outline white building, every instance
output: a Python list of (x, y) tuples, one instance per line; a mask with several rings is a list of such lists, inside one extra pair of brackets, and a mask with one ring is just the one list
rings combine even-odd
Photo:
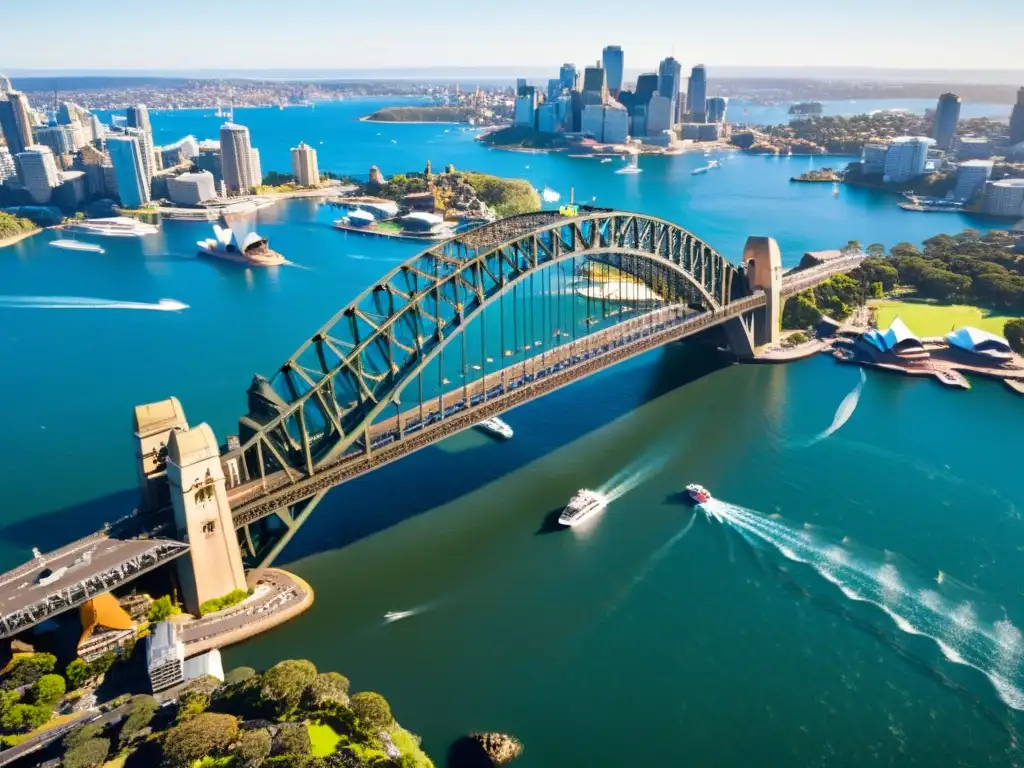
[(990, 181), (986, 183), (984, 196), (982, 204), (982, 212), (989, 215), (1011, 218), (1024, 216), (1024, 179), (1005, 179), (997, 181)]
[(320, 182), (316, 150), (303, 142), (291, 149), (292, 170), (296, 182), (299, 186), (308, 187), (318, 186)]
[(16, 177), (17, 173), (14, 158), (6, 147), (0, 147), (0, 184), (2, 184), (8, 179)]
[(74, 145), (74, 138), (70, 129), (71, 125), (57, 125), (37, 129), (35, 133), (38, 144), (49, 147), (55, 155), (68, 155), (78, 150)]
[(517, 97), (515, 101), (514, 122), (514, 126), (522, 126), (535, 127), (536, 98), (535, 91), (528, 94)]
[(654, 137), (663, 135), (665, 131), (671, 130), (673, 121), (673, 101), (667, 97), (659, 94), (652, 96), (647, 106), (646, 117), (646, 135)]
[(19, 180), (28, 193), (33, 202), (37, 204), (46, 204), (50, 202), (54, 188), (59, 184), (58, 172), (53, 153), (49, 147), (37, 145), (31, 145), (14, 157)]
[(626, 142), (629, 131), (629, 116), (625, 106), (613, 101), (604, 106), (604, 124), (603, 129), (605, 143), (612, 144), (622, 144)]
[(250, 148), (250, 165), (253, 177), (255, 181), (254, 187), (262, 184), (263, 179), (259, 151), (255, 148)]
[(581, 119), (580, 132), (586, 134), (590, 134), (597, 142), (604, 142), (604, 106), (599, 104), (590, 104), (583, 107), (581, 114)]
[(229, 194), (245, 194), (259, 183), (252, 167), (252, 150), (248, 128), (232, 123), (226, 123), (221, 127), (220, 134), (221, 164), (224, 184)]
[(992, 173), (994, 162), (990, 160), (970, 160), (959, 164), (956, 179), (956, 185), (953, 192), (953, 197), (958, 200), (970, 200), (979, 190), (984, 188)]
[(194, 136), (189, 135), (172, 144), (162, 147), (157, 150), (161, 156), (162, 164), (165, 169), (173, 167), (184, 161), (191, 160), (198, 156), (199, 152), (199, 146)]
[(885, 170), (886, 157), (888, 152), (888, 145), (868, 144), (863, 147), (861, 161), (862, 172), (867, 175), (880, 175), (884, 174)]
[(150, 202), (150, 185), (145, 173), (145, 167), (141, 144), (137, 136), (117, 136), (108, 138), (106, 143), (114, 171), (118, 195), (122, 205), (127, 208), (139, 208)]
[(925, 174), (929, 149), (936, 144), (935, 140), (927, 137), (911, 137), (907, 136), (894, 139), (887, 149), (884, 170), (884, 180), (891, 182), (904, 182)]
[(953, 146), (957, 156), (960, 160), (979, 159), (985, 159), (993, 156), (995, 153), (992, 141), (986, 137), (956, 137)]
[(213, 174), (207, 171), (202, 171), (194, 173), (187, 173), (167, 179), (168, 195), (172, 202), (179, 205), (195, 206), (202, 202), (217, 198), (217, 191)]

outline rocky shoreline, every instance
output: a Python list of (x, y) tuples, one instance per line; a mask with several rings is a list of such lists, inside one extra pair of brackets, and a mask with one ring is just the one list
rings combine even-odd
[(523, 750), (521, 742), (511, 735), (495, 732), (482, 732), (471, 734), (456, 741), (449, 750), (448, 763), (451, 768), (499, 768), (510, 763), (520, 756)]

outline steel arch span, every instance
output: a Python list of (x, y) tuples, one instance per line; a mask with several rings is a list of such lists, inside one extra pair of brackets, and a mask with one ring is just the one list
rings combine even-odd
[[(654, 288), (668, 305), (688, 307), (694, 314), (718, 314), (735, 299), (749, 294), (743, 272), (690, 232), (663, 220), (639, 214), (584, 208), (578, 216), (567, 217), (555, 212), (528, 214), (495, 222), (434, 246), (407, 260), (357, 297), (299, 347), (270, 380), (256, 375), (248, 392), (249, 413), (239, 421), (240, 446), (223, 457), (239, 484), (266, 484), (267, 476), (275, 476), (275, 487), (304, 481), (349, 455), (368, 453), (373, 446), (370, 427), (392, 412), (399, 414), (406, 389), (418, 380), (421, 412), (424, 398), (422, 375), (429, 365), (442, 366), (445, 349), (460, 342), (464, 367), (466, 363), (467, 325), (477, 316), (485, 325), (484, 309), (502, 302), (504, 297), (541, 271), (577, 257), (611, 265)], [(487, 382), (489, 359), (481, 355), (482, 381)], [(246, 547), (254, 558), (257, 550), (246, 527)]]

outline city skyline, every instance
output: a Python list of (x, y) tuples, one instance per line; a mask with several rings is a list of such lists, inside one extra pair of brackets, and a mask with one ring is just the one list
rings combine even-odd
[[(579, 67), (595, 57), (591, 39), (623, 48), (627, 73), (649, 69), (670, 54), (687, 65), (770, 67), (862, 67), (866, 61), (879, 68), (940, 69), (1019, 69), (1020, 60), (1012, 44), (971, 47), (964, 61), (950, 61), (949, 51), (966, 51), (959, 43), (973, 35), (987, 37), (997, 19), (1002, 28), (1024, 27), (1024, 5), (997, 0), (979, 0), (951, 26), (946, 19), (960, 7), (944, 0), (932, 5), (932, 14), (878, 0), (863, 0), (854, 19), (847, 9), (832, 8), (805, 0), (790, 2), (785, 15), (772, 12), (749, 0), (737, 0), (724, 35), (720, 12), (710, 6), (689, 8), (663, 2), (646, 11), (659, 17), (656, 26), (627, 19), (608, 30), (607, 17), (619, 9), (607, 0), (596, 0), (585, 17), (569, 6), (550, 5), (537, 0), (522, 0), (514, 14), (496, 14), (446, 2), (427, 13), (407, 0), (398, 0), (384, 31), (392, 40), (457, 39), (435, 62), (440, 67), (515, 66), (524, 63), (575, 61)], [(356, 28), (374, 29), (380, 20), (372, 6), (345, 7), (322, 0), (309, 0), (302, 14), (268, 0), (255, 0), (246, 7), (246, 35), (219, 37), (217, 45), (194, 46), (186, 53), (174, 46), (151, 46), (138, 30), (159, 27), (164, 9), (145, 5), (122, 16), (90, 16), (69, 0), (54, 0), (44, 21), (28, 4), (5, 9), (5, 25), (22, 33), (7, 37), (0, 71), (73, 68), (125, 70), (220, 68), (246, 71), (238, 62), (258, 61), (260, 68), (408, 68), (424, 66), (423, 53), (414, 45), (384, 45), (378, 35), (345, 34)], [(869, 56), (854, 34), (841, 43), (844, 23), (854, 32), (858, 19), (883, 14), (888, 26), (917, 31), (900, 37), (899, 45), (871, 46)], [(182, 0), (175, 10), (184, 17), (193, 12), (210, 32), (236, 25), (236, 8)], [(549, 37), (536, 33), (535, 21), (542, 17), (546, 27), (559, 26), (574, 30), (565, 45), (553, 51)], [(305, 44), (311, 20), (320, 39), (338, 38), (345, 45), (312, 47)], [(498, 22), (503, 36), (516, 42), (505, 51), (495, 47), (493, 27)], [(793, 22), (806, 14), (821, 35)], [(680, 30), (704, 27), (716, 34), (686, 35)], [(40, 36), (61, 40), (59, 46), (38, 46)], [(97, 36), (117, 40), (119, 45), (96, 46)]]

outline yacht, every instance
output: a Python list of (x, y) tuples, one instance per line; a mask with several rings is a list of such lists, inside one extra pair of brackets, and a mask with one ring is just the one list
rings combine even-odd
[(101, 245), (70, 239), (59, 239), (61, 238), (50, 241), (51, 246), (64, 249), (104, 254), (105, 250)]
[(70, 222), (68, 226), (69, 231), (75, 231), (84, 233), (104, 236), (127, 237), (141, 237), (158, 233), (158, 227), (129, 217), (116, 217), (89, 219)]
[(511, 439), (514, 435), (512, 428), (505, 422), (501, 419), (497, 417), (491, 417), (475, 425), (487, 433), (505, 439)]
[(686, 491), (690, 498), (697, 504), (702, 504), (711, 500), (711, 495), (703, 486), (694, 483), (686, 486)]
[(604, 496), (591, 490), (583, 489), (578, 492), (570, 501), (559, 517), (559, 524), (571, 527), (575, 526), (605, 508), (608, 502)]
[(196, 242), (200, 254), (219, 259), (252, 266), (278, 266), (286, 263), (285, 257), (270, 249), (268, 240), (254, 232), (248, 233), (240, 245), (232, 229), (214, 224), (215, 237)]

